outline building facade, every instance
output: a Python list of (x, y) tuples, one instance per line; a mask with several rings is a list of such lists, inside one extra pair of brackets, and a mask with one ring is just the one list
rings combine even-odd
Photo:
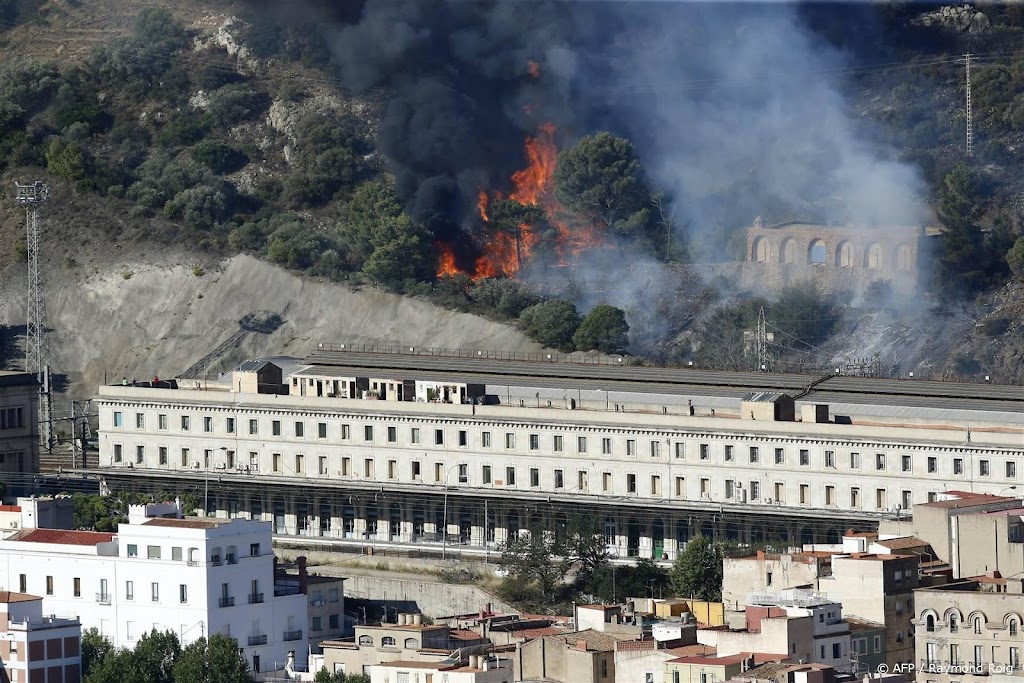
[(77, 619), (64, 619), (42, 614), (42, 597), (9, 591), (0, 591), (0, 683), (78, 683), (81, 679), (81, 625)]
[(276, 595), (269, 524), (245, 520), (223, 520), (146, 517), (145, 506), (134, 506), (129, 524), (120, 524), (117, 534), (28, 528), (0, 542), (0, 588), (40, 594), (46, 613), (78, 617), (86, 628), (95, 627), (117, 647), (133, 647), (138, 638), (152, 629), (174, 631), (184, 645), (217, 632), (235, 637), (254, 671), (283, 668), (290, 650), (303, 662), (308, 649), (307, 596), (298, 592)]
[(40, 440), (38, 404), (39, 399), (37, 375), (33, 373), (5, 371), (0, 370), (0, 479), (8, 483), (8, 494), (15, 494), (29, 488), (27, 484), (31, 483), (31, 475), (39, 471), (39, 444)]

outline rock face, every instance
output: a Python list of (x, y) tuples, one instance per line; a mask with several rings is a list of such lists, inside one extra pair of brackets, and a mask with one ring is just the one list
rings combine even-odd
[(913, 23), (921, 26), (941, 28), (958, 32), (975, 34), (987, 32), (991, 27), (990, 22), (984, 13), (976, 11), (971, 5), (965, 4), (961, 6), (944, 6), (938, 10), (920, 15)]

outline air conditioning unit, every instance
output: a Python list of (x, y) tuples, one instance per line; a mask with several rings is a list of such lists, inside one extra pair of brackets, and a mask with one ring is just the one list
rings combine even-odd
[(195, 469), (199, 469), (200, 467), (200, 463), (198, 460), (192, 462), (192, 468)]
[(215, 469), (222, 470), (226, 469), (226, 465), (223, 463), (218, 463), (216, 464), (215, 465)]

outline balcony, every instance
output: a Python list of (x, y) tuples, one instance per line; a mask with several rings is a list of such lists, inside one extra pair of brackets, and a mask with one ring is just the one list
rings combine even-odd
[(296, 630), (288, 630), (283, 632), (283, 641), (296, 641), (302, 639), (303, 631), (300, 629)]
[(235, 597), (220, 597), (218, 603), (219, 607), (223, 608), (228, 607), (233, 607), (235, 604)]
[(200, 564), (198, 560), (187, 560), (187, 566), (199, 566), (199, 564)]
[(96, 603), (103, 605), (111, 605), (112, 598), (111, 594), (107, 593), (96, 593)]
[(248, 646), (255, 646), (266, 645), (268, 640), (267, 635), (252, 635), (248, 636), (247, 640)]
[(259, 604), (264, 602), (264, 593), (256, 593), (248, 595), (248, 600), (249, 604)]

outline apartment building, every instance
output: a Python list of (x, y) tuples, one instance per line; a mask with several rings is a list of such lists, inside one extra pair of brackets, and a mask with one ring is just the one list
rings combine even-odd
[(9, 483), (8, 494), (16, 494), (29, 487), (24, 485), (29, 482), (25, 476), (39, 472), (39, 444), (40, 438), (38, 404), (39, 399), (37, 374), (33, 373), (0, 370), (0, 479)]
[(384, 664), (369, 666), (370, 683), (513, 683), (513, 673), (511, 662), (492, 657), (471, 655), (466, 662), (395, 661)]
[(1024, 647), (1021, 629), (1024, 617), (1024, 596), (1021, 577), (1002, 578), (996, 570), (989, 574), (936, 587), (922, 588), (915, 591), (916, 611), (915, 665), (919, 681), (939, 683), (972, 683), (1010, 677), (1017, 680), (1023, 675), (1021, 667), (1021, 652)]
[(635, 636), (604, 633), (592, 630), (540, 637), (522, 644), (515, 653), (514, 668), (516, 681), (544, 680), (559, 683), (616, 683), (615, 651), (616, 643), (620, 641), (635, 641)]
[(5, 538), (24, 528), (72, 529), (73, 523), (73, 501), (70, 495), (57, 495), (59, 496), (19, 497), (14, 505), (0, 505), (0, 538)]
[(128, 524), (120, 524), (117, 534), (47, 529), (24, 529), (0, 542), (0, 588), (42, 595), (45, 613), (78, 617), (85, 628), (95, 627), (118, 647), (133, 647), (140, 635), (153, 629), (174, 631), (185, 645), (201, 637), (221, 632), (236, 639), (254, 671), (282, 669), (291, 650), (303, 663), (308, 649), (307, 596), (294, 590), (276, 591), (269, 524), (246, 520), (178, 519), (176, 505), (132, 506)]
[(752, 653), (748, 652), (718, 656), (691, 656), (677, 658), (666, 662), (664, 683), (722, 683), (741, 676), (746, 672), (769, 663), (786, 661), (786, 657), (762, 653)]
[(80, 656), (81, 627), (78, 619), (64, 619), (48, 615), (44, 616), (41, 597), (12, 591), (0, 591), (0, 680), (4, 683), (78, 683), (81, 679)]

